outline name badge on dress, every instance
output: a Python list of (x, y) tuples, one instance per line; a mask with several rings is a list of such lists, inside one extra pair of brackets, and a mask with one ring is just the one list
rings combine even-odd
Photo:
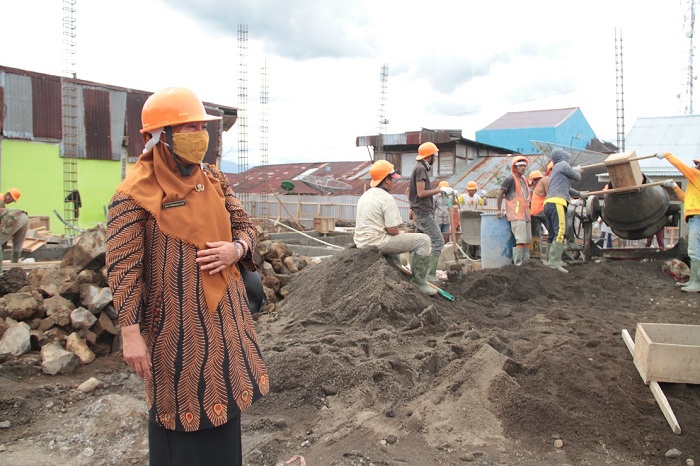
[(178, 207), (185, 206), (186, 202), (185, 200), (178, 200), (180, 201), (175, 201), (164, 203), (162, 205), (162, 209), (165, 210)]

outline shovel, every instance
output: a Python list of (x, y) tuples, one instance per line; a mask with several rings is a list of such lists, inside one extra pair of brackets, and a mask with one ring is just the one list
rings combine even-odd
[[(444, 290), (431, 283), (426, 281), (427, 285), (435, 289), (437, 289), (439, 295), (451, 301), (455, 301), (455, 297)], [(413, 276), (412, 272), (402, 265), (399, 266), (399, 268), (403, 273), (409, 276)]]
[(449, 281), (457, 281), (461, 272), (463, 272), (463, 262), (461, 262), (457, 251), (460, 249), (457, 243), (457, 236), (454, 215), (457, 207), (454, 202), (455, 196), (454, 191), (451, 195), (442, 194), (445, 198), (447, 206), (451, 232), (451, 240), (452, 240), (455, 263), (449, 266), (448, 277)]

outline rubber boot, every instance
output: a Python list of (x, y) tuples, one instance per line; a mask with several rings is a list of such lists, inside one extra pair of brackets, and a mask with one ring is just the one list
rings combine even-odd
[(411, 270), (413, 276), (410, 281), (414, 285), (423, 293), (432, 296), (436, 295), (438, 293), (437, 289), (430, 286), (426, 281), (426, 277), (430, 266), (431, 256), (424, 256), (413, 254), (411, 257)]
[(543, 246), (543, 251), (541, 257), (542, 263), (547, 266), (550, 246), (550, 243), (546, 242), (545, 242)]
[(681, 288), (681, 291), (686, 292), (700, 292), (700, 261), (695, 260), (691, 260), (691, 273), (689, 282)]
[(514, 247), (512, 250), (513, 260), (513, 264), (517, 266), (521, 266), (523, 262), (524, 258), (524, 253), (525, 249), (524, 248)]
[(574, 263), (575, 262), (575, 258), (569, 248), (569, 247), (570, 242), (564, 249), (562, 256), (562, 260), (568, 264)]
[(18, 263), (21, 253), (20, 251), (13, 251), (11, 257), (11, 263)]
[(440, 282), (436, 275), (437, 269), (437, 265), (441, 254), (431, 253), (429, 257), (430, 259), (428, 263), (428, 267), (426, 277), (427, 282), (437, 286)]
[(400, 254), (393, 254), (395, 255), (390, 255), (388, 256), (390, 260), (392, 260), (393, 263), (400, 268), (402, 267), (401, 256)]
[(561, 262), (561, 257), (563, 252), (566, 247), (566, 244), (555, 241), (550, 246), (549, 253), (549, 257), (548, 261), (546, 265), (551, 268), (558, 270), (567, 274), (569, 271), (563, 268)]
[(528, 248), (523, 248), (524, 252), (523, 253), (523, 262), (530, 260), (530, 249)]

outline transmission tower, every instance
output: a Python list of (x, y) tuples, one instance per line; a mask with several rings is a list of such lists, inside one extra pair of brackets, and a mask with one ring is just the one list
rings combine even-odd
[(63, 169), (64, 220), (67, 224), (64, 230), (66, 237), (71, 237), (77, 235), (77, 230), (68, 225), (77, 225), (79, 201), (77, 171), (78, 145), (78, 92), (76, 80), (76, 6), (77, 0), (63, 0), (63, 20), (64, 66), (62, 81), (62, 147)]
[(387, 130), (388, 120), (386, 117), (386, 100), (388, 76), (388, 64), (384, 63), (381, 67), (380, 74), (380, 97), (379, 110), (378, 129), (379, 135), (377, 147), (376, 147), (374, 152), (376, 160), (376, 153), (383, 152), (384, 140), (384, 136)]
[(624, 111), (624, 88), (623, 65), (623, 47), (622, 30), (619, 31), (619, 38), (618, 35), (618, 31), (616, 28), (615, 33), (616, 71), (616, 113), (617, 135), (617, 144), (619, 152), (625, 152), (625, 134)]
[(694, 75), (694, 34), (695, 8), (696, 4), (695, 0), (687, 0), (688, 5), (688, 9), (684, 17), (684, 28), (686, 37), (688, 40), (688, 57), (687, 76), (685, 88), (685, 114), (693, 114), (693, 86), (696, 78)]
[(237, 195), (239, 199), (247, 210), (249, 199), (246, 176), (244, 175), (248, 169), (248, 139), (247, 116), (248, 88), (247, 90), (247, 68), (248, 30), (247, 25), (239, 24), (238, 29), (239, 64), (238, 81), (238, 105), (239, 103), (237, 122), (238, 120), (238, 160), (239, 178), (239, 185)]
[[(268, 85), (267, 68), (266, 61), (264, 61), (261, 70), (260, 111), (261, 126), (260, 127), (260, 160), (262, 179), (265, 187), (268, 183), (268, 173), (267, 169), (268, 161), (268, 108), (269, 104)], [(267, 202), (261, 202), (261, 218), (266, 219), (268, 215)]]

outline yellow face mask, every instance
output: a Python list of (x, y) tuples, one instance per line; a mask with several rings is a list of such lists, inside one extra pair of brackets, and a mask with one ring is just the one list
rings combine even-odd
[(177, 156), (193, 164), (197, 164), (201, 163), (206, 153), (209, 143), (209, 136), (206, 130), (183, 133), (173, 133), (173, 150)]

